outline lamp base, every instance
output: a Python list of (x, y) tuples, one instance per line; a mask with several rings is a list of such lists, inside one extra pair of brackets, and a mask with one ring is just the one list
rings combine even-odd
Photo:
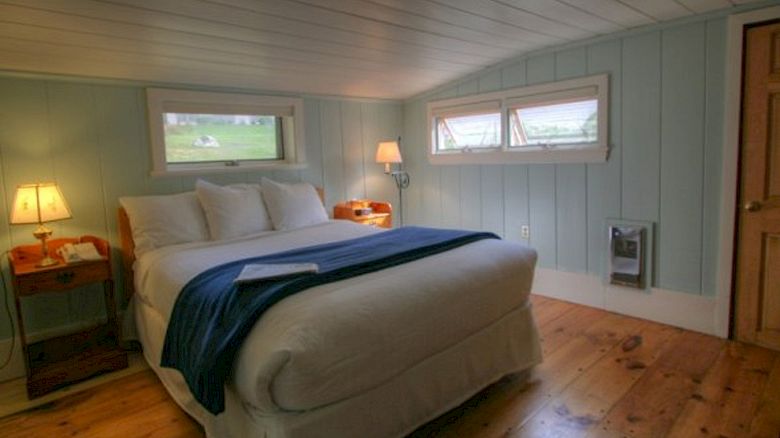
[(52, 235), (52, 230), (47, 227), (42, 223), (39, 223), (39, 225), (33, 233), (34, 237), (41, 240), (41, 250), (43, 258), (36, 264), (36, 267), (46, 267), (55, 265), (59, 263), (59, 261), (50, 257), (48, 252), (47, 239)]
[(47, 267), (56, 265), (60, 263), (59, 260), (49, 257), (51, 256), (46, 256), (38, 262), (35, 266), (40, 268), (41, 267)]

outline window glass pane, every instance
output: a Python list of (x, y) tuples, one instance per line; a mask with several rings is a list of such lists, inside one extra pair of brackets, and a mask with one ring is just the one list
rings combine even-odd
[(571, 144), (595, 143), (597, 139), (597, 98), (581, 101), (510, 109), (511, 146)]
[(279, 127), (280, 119), (274, 116), (256, 115), (232, 115), (177, 113), (163, 113), (166, 159), (168, 163), (191, 163), (217, 161), (262, 160), (275, 160), (283, 158)]
[(499, 112), (484, 114), (447, 117), (441, 117), (437, 119), (437, 150), (443, 151), (450, 150), (459, 150), (465, 148), (475, 148), (498, 147), (501, 143), (501, 118)]

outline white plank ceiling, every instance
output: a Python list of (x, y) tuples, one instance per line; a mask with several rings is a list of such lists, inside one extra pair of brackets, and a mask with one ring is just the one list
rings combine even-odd
[(48, 73), (163, 83), (205, 85), (314, 94), (403, 99), (529, 51), (713, 10), (732, 7), (747, 0), (0, 0), (0, 70)]

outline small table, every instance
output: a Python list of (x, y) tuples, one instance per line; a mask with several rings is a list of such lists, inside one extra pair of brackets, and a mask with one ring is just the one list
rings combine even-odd
[[(35, 398), (59, 388), (105, 372), (122, 369), (128, 367), (127, 354), (120, 347), (120, 328), (117, 317), (110, 258), (110, 248), (107, 241), (93, 236), (48, 240), (50, 254), (57, 254), (57, 249), (67, 243), (77, 243), (92, 242), (103, 259), (66, 263), (57, 255), (51, 256), (61, 262), (57, 265), (39, 268), (34, 265), (42, 258), (40, 245), (24, 245), (13, 248), (9, 254), (17, 314), (27, 374), (27, 390), (29, 398)], [(28, 344), (26, 339), (21, 304), (23, 298), (44, 293), (61, 293), (93, 283), (102, 283), (105, 297), (107, 322), (75, 333)]]
[(359, 223), (366, 225), (384, 228), (392, 228), (392, 208), (390, 203), (368, 200), (352, 200), (334, 205), (334, 219), (344, 219)]

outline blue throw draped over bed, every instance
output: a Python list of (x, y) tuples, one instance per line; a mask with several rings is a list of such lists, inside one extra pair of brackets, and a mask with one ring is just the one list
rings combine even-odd
[[(273, 305), (286, 297), (309, 288), (377, 271), (436, 254), (480, 240), (499, 237), (492, 233), (436, 229), (417, 227), (405, 227), (363, 237), (303, 248), (230, 262), (204, 271), (187, 283), (179, 295), (172, 312), (162, 353), (161, 366), (177, 369), (182, 373), (196, 400), (214, 415), (224, 411), (224, 385), (230, 373), (234, 359), (243, 342), (261, 315)], [(245, 265), (251, 263), (315, 263), (319, 265), (319, 273), (294, 276), (236, 286), (233, 282)]]

